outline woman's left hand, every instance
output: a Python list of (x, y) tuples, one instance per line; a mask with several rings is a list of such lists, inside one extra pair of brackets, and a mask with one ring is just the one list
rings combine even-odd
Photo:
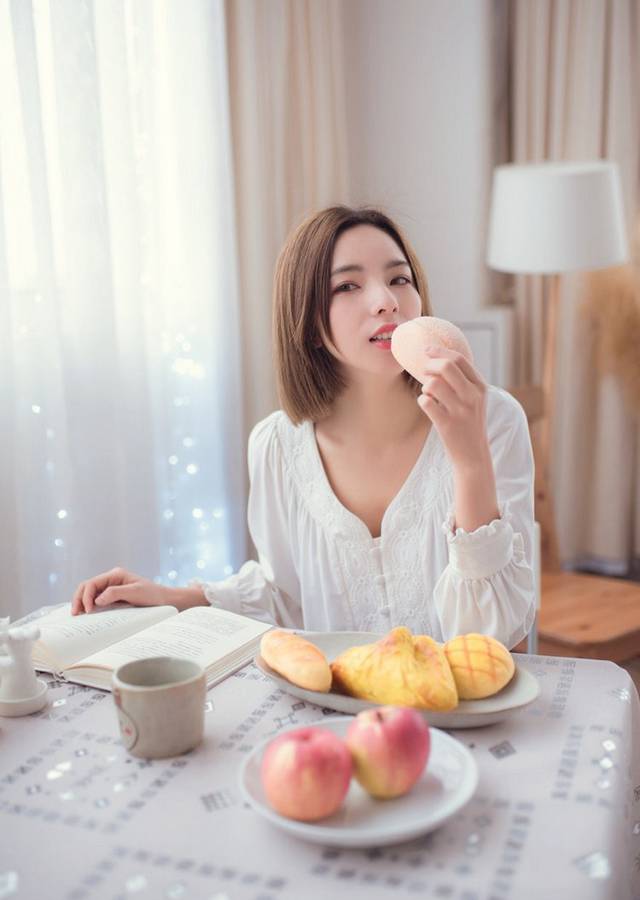
[(422, 392), (418, 398), (418, 403), (437, 429), (455, 469), (461, 471), (476, 468), (487, 460), (489, 448), (486, 426), (486, 399), (487, 385), (472, 364), (459, 352), (440, 347), (434, 347), (426, 350)]

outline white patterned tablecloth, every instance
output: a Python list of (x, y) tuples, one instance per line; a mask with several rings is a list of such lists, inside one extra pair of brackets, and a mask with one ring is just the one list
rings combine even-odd
[(307, 844), (280, 831), (253, 812), (242, 800), (236, 783), (240, 764), (257, 742), (290, 724), (318, 722), (334, 712), (310, 705), (280, 691), (251, 664), (212, 689), (207, 696), (204, 745), (190, 754), (169, 760), (141, 761), (128, 756), (120, 743), (111, 694), (50, 680), (50, 704), (38, 714), (19, 719), (0, 719), (0, 900), (95, 900), (141, 898), (208, 898), (212, 900), (269, 900), (445, 898), (452, 900), (522, 900), (543, 898), (634, 900), (640, 897), (640, 702), (627, 672), (609, 662), (520, 655), (517, 662), (540, 679), (540, 699), (507, 722), (478, 729), (448, 732), (470, 749), (479, 767), (479, 785), (471, 802), (439, 829), (412, 842), (390, 847), (353, 850)]

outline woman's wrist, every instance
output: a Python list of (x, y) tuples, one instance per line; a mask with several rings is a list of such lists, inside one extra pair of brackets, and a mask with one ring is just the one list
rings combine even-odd
[(495, 475), (490, 454), (483, 458), (478, 459), (477, 466), (460, 469), (453, 471), (455, 520), (456, 528), (462, 528), (469, 533), (482, 525), (487, 524), (499, 517)]
[(473, 452), (463, 459), (451, 459), (454, 480), (466, 481), (481, 478), (489, 472), (493, 475), (494, 471), (490, 448), (488, 442), (481, 445), (474, 447)]
[(210, 605), (205, 596), (202, 587), (196, 586), (191, 586), (187, 587), (170, 588), (173, 594), (172, 603), (177, 609), (181, 611), (198, 606), (208, 606)]

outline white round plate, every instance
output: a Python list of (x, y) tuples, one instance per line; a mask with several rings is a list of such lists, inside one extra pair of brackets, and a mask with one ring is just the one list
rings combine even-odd
[[(537, 699), (540, 693), (540, 684), (532, 674), (516, 665), (514, 676), (501, 691), (486, 699), (460, 701), (456, 709), (446, 712), (420, 710), (431, 725), (440, 728), (459, 729), (483, 726), (503, 721)], [(254, 661), (258, 668), (285, 691), (299, 698), (322, 707), (354, 715), (363, 710), (381, 705), (375, 703), (332, 692), (319, 692), (307, 690), (293, 684), (271, 669), (258, 654)], [(349, 647), (370, 643), (380, 639), (383, 635), (360, 632), (298, 632), (321, 649), (330, 663)]]
[[(477, 766), (470, 752), (459, 742), (445, 733), (431, 728), (431, 747), (429, 759), (422, 777), (406, 795), (390, 800), (377, 800), (368, 795), (353, 777), (343, 805), (335, 814), (315, 823), (300, 822), (280, 815), (267, 804), (260, 776), (260, 767), (265, 748), (274, 738), (269, 738), (256, 747), (242, 765), (239, 778), (240, 791), (254, 810), (281, 829), (297, 837), (316, 843), (355, 848), (383, 846), (413, 839), (438, 827), (459, 810), (471, 799), (478, 782)], [(353, 718), (340, 716), (325, 719), (313, 724), (328, 729), (343, 738)], [(297, 725), (283, 730), (280, 734), (301, 728)]]

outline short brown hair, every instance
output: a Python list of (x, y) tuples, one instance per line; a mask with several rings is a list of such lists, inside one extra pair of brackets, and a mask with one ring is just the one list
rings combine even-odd
[[(334, 358), (324, 344), (317, 346), (323, 333), (331, 336), (329, 321), (331, 265), (336, 241), (343, 232), (359, 225), (371, 225), (387, 233), (403, 252), (410, 266), (415, 286), (421, 298), (422, 315), (431, 315), (426, 277), (413, 249), (398, 227), (381, 211), (372, 207), (353, 208), (335, 205), (314, 214), (302, 222), (288, 237), (276, 263), (273, 300), (273, 342), (279, 403), (295, 425), (307, 420), (318, 421), (327, 416), (335, 399), (346, 385)], [(405, 371), (403, 375), (417, 396), (422, 386)]]

